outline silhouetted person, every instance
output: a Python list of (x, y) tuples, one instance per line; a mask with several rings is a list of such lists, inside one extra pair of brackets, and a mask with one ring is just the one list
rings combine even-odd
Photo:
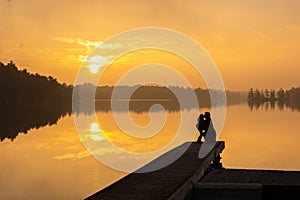
[(198, 138), (197, 142), (202, 142), (202, 137), (203, 137), (205, 141), (216, 141), (216, 132), (211, 122), (211, 117), (209, 112), (205, 112), (205, 114), (200, 114), (198, 118), (198, 124), (197, 122), (196, 126), (200, 134)]
[(198, 130), (200, 134), (200, 136), (198, 138), (198, 142), (201, 142), (202, 137), (205, 137), (205, 134), (207, 130), (206, 131), (205, 122), (204, 115), (202, 114), (200, 114), (198, 118), (198, 123), (197, 121), (196, 127)]
[(197, 142), (201, 142), (202, 140), (202, 136), (204, 139), (208, 130), (209, 121), (208, 123), (207, 119), (208, 121), (208, 115), (206, 112), (204, 115), (202, 114), (199, 115), (197, 125), (196, 123), (196, 128), (197, 128), (200, 134), (198, 138)]
[(211, 117), (209, 112), (205, 112), (204, 116), (205, 120), (204, 119), (206, 134), (207, 132), (211, 121)]

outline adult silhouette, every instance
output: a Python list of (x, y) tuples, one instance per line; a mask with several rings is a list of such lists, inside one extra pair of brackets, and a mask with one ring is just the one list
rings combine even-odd
[(199, 115), (197, 124), (196, 125), (197, 128), (200, 134), (197, 140), (197, 142), (202, 142), (202, 138), (204, 138), (205, 141), (210, 142), (216, 141), (216, 132), (211, 121), (211, 117), (209, 112), (205, 112), (204, 115), (202, 114)]

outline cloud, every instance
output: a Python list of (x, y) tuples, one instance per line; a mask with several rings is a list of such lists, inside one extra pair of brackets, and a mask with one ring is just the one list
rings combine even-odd
[[(119, 43), (104, 43), (101, 41), (92, 41), (80, 38), (64, 37), (52, 37), (52, 39), (58, 41), (71, 44), (76, 44), (80, 46), (82, 46), (86, 48), (86, 50), (84, 54), (76, 55), (78, 56), (72, 55), (67, 55), (70, 57), (76, 57), (80, 59), (78, 60), (85, 61), (86, 61), (88, 57), (88, 56), (92, 51), (92, 50), (96, 48), (104, 50), (113, 50), (125, 48), (125, 45), (122, 44), (118, 42)], [(111, 56), (106, 56), (107, 63), (109, 61), (110, 57)], [(106, 57), (102, 57), (101, 61), (103, 62), (103, 58), (105, 58)]]
[(111, 50), (116, 49), (120, 49), (125, 47), (123, 44), (119, 43), (104, 43), (101, 41), (92, 41), (80, 38), (62, 37), (52, 37), (52, 39), (58, 41), (67, 43), (71, 43), (78, 44), (78, 45), (86, 47), (88, 52), (90, 52), (93, 48), (98, 47), (102, 49), (107, 49)]
[(96, 42), (83, 39), (79, 38), (63, 37), (52, 37), (52, 39), (58, 41), (66, 43), (70, 43), (77, 44), (81, 46), (86, 47), (87, 51), (86, 53), (89, 53), (92, 49), (92, 48), (96, 47), (102, 43), (103, 42)]

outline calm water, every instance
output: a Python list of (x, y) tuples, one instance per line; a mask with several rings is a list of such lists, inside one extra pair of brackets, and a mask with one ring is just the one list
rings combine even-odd
[[(89, 154), (83, 145), (75, 127), (73, 116), (65, 116), (54, 125), (31, 130), (26, 134), (21, 134), (13, 141), (6, 139), (0, 143), (1, 168), (0, 179), (0, 199), (83, 199), (126, 175), (126, 173), (114, 170), (102, 164)], [(274, 110), (262, 108), (252, 110), (246, 105), (229, 106), (223, 131), (218, 140), (225, 140), (225, 149), (222, 155), (222, 162), (225, 168), (271, 169), (290, 170), (300, 170), (300, 147), (299, 143), (300, 139), (300, 113), (289, 109), (280, 110), (276, 108)], [(137, 144), (120, 136), (120, 131), (113, 122), (111, 112), (97, 112), (97, 117), (104, 130), (110, 132), (109, 136), (120, 147), (133, 151), (142, 152), (161, 147), (173, 134), (164, 135), (156, 142)], [(136, 113), (132, 112), (131, 117), (141, 126), (148, 124), (150, 119), (147, 113)], [(186, 125), (186, 131), (195, 132), (196, 119), (190, 119), (191, 123)], [(179, 112), (172, 112), (167, 115), (174, 122), (178, 121), (180, 116)], [(175, 130), (177, 126), (169, 126), (167, 122), (163, 132), (169, 133)], [(195, 110), (189, 110), (188, 112), (199, 113)], [(91, 132), (96, 128), (91, 125)], [(164, 114), (157, 111), (157, 115)]]

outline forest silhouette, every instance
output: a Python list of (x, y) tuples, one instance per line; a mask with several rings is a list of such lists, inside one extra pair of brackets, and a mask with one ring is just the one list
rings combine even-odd
[[(37, 73), (30, 73), (25, 69), (21, 70), (11, 61), (6, 64), (0, 63), (0, 121), (0, 140), (8, 139), (13, 140), (21, 133), (26, 134), (29, 130), (56, 124), (58, 120), (67, 115), (76, 114), (92, 115), (94, 111), (111, 112), (111, 99), (114, 89), (119, 89), (124, 94), (133, 89), (136, 89), (130, 99), (129, 110), (136, 113), (148, 112), (151, 106), (155, 104), (159, 104), (166, 110), (170, 112), (175, 112), (184, 109), (190, 109), (195, 108), (190, 102), (188, 98), (183, 101), (182, 105), (180, 105), (176, 96), (171, 90), (175, 91), (181, 96), (188, 97), (191, 93), (195, 93), (199, 103), (199, 107), (211, 107), (210, 95), (207, 89), (196, 88), (196, 89), (173, 86), (169, 88), (161, 86), (143, 86), (139, 85), (135, 86), (94, 86), (88, 83), (74, 86), (63, 83), (59, 83), (53, 76), (44, 76)], [(72, 94), (74, 90), (89, 94), (94, 89), (96, 90), (95, 101), (90, 103), (90, 107), (80, 107), (81, 103), (85, 99), (81, 99), (79, 94), (77, 101), (72, 102)], [(228, 105), (237, 104), (244, 102), (246, 98), (243, 94), (236, 92), (226, 91)], [(125, 103), (121, 101), (117, 103), (116, 111), (121, 112), (127, 112), (127, 107), (122, 105)], [(209, 92), (214, 92), (218, 95), (218, 91), (212, 90)], [(156, 107), (157, 111), (162, 107)]]
[(51, 76), (43, 76), (37, 73), (35, 74), (30, 73), (25, 69), (20, 71), (11, 60), (9, 63), (5, 65), (0, 62), (0, 103), (5, 105), (12, 104), (20, 103), (35, 104), (47, 104), (60, 103), (64, 101), (70, 101), (72, 96), (72, 85), (63, 84), (59, 83), (56, 79)]
[(252, 110), (254, 109), (258, 109), (263, 106), (266, 110), (271, 109), (275, 109), (275, 105), (276, 106), (280, 109), (278, 110), (282, 110), (285, 108), (289, 108), (294, 111), (295, 110), (300, 111), (300, 87), (294, 88), (296, 87), (292, 87), (292, 88), (288, 90), (283, 90), (281, 87), (277, 92), (273, 89), (267, 89), (263, 90), (255, 89), (251, 88), (248, 93), (247, 99), (249, 108)]
[(71, 109), (72, 85), (58, 83), (56, 79), (50, 76), (47, 77), (42, 75), (29, 73), (26, 69), (20, 71), (11, 60), (9, 63), (5, 65), (0, 62), (0, 107), (1, 111), (0, 114), (0, 140), (2, 141), (6, 138), (13, 140), (17, 137), (20, 132), (25, 134), (31, 129), (37, 129), (44, 126), (56, 124), (59, 119), (64, 116), (71, 113)]
[[(151, 106), (157, 104), (161, 105), (163, 107), (158, 107), (151, 111), (160, 111), (164, 109), (170, 112), (176, 112), (180, 110), (190, 110), (197, 107), (202, 108), (209, 108), (212, 106), (210, 96), (210, 92), (215, 94), (218, 97), (213, 106), (224, 106), (245, 103), (247, 96), (243, 93), (230, 91), (226, 91), (227, 104), (223, 105), (220, 97), (224, 94), (217, 90), (210, 90), (199, 88), (194, 89), (175, 86), (171, 86), (167, 87), (163, 86), (140, 85), (130, 86), (94, 86), (90, 84), (83, 84), (81, 85), (74, 86), (74, 93), (73, 110), (76, 114), (83, 113), (87, 115), (93, 114), (94, 110), (99, 111), (109, 112), (112, 110), (111, 105), (111, 101), (118, 101), (115, 104), (114, 111), (124, 112), (128, 111), (127, 105), (127, 101), (129, 101), (129, 110), (138, 113), (148, 112)], [(93, 107), (94, 103), (93, 102), (85, 103), (85, 106), (81, 106), (81, 102), (90, 101), (95, 99), (95, 108)], [(195, 95), (198, 104), (193, 104), (190, 99)], [(116, 97), (112, 98), (114, 90), (120, 91)], [(127, 95), (130, 91), (134, 91), (129, 100)], [(95, 91), (95, 98), (93, 96)]]

